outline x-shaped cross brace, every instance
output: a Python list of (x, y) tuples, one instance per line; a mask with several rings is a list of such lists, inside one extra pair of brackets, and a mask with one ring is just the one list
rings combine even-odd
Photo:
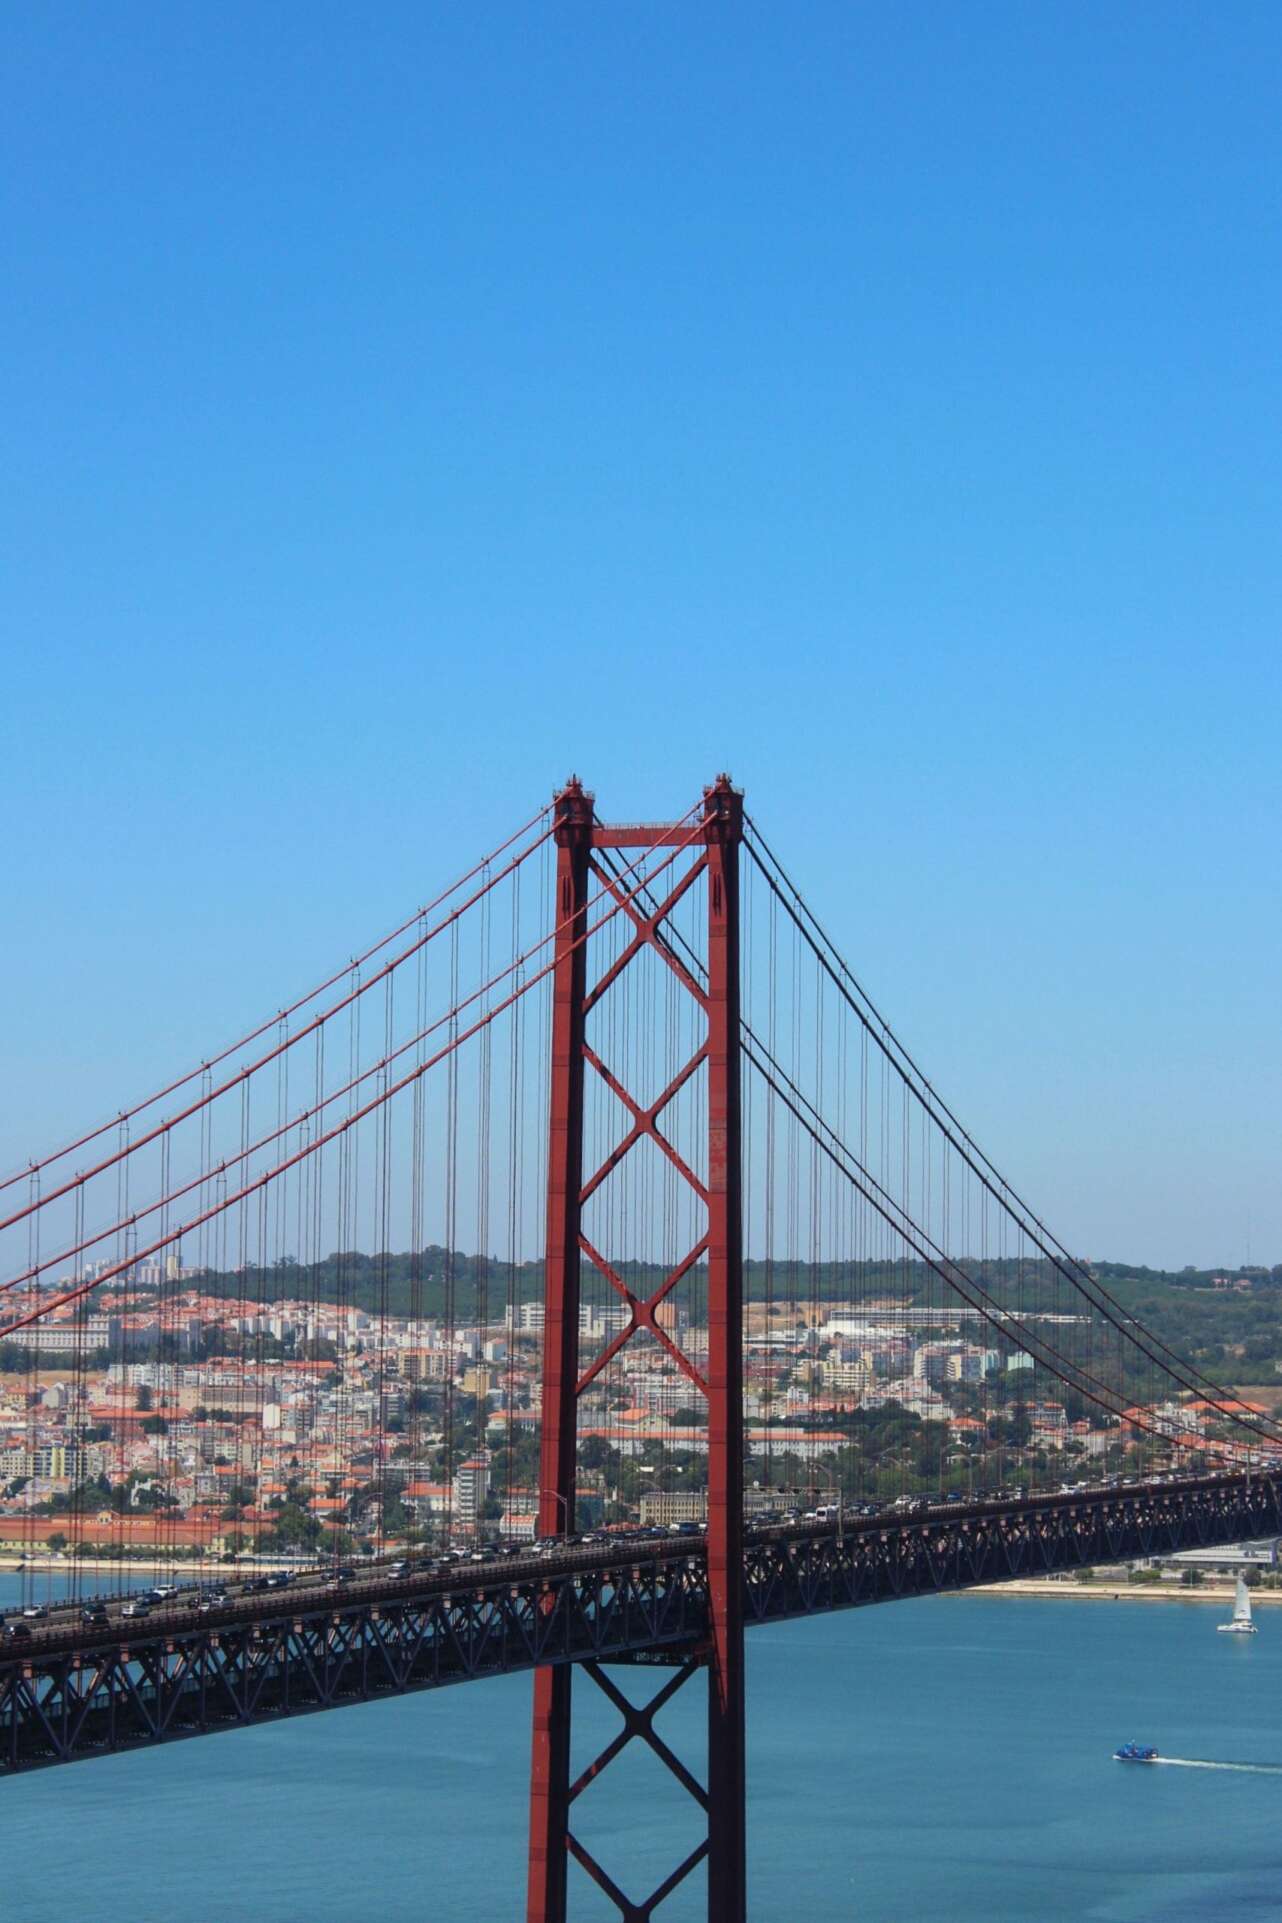
[[(585, 1041), (582, 1055), (632, 1117), (630, 1129), (580, 1190), (580, 1206), (586, 1202), (643, 1138), (651, 1139), (705, 1206), (708, 1202), (708, 1189), (658, 1127), (658, 1119), (708, 1057), (708, 1043), (701, 1045), (651, 1104), (639, 1103)], [(631, 1320), (593, 1361), (578, 1380), (577, 1393), (581, 1394), (641, 1328), (647, 1329), (673, 1361), (706, 1398), (708, 1390), (704, 1377), (655, 1319), (659, 1306), (708, 1249), (706, 1233), (649, 1297), (638, 1297), (582, 1232), (579, 1247), (628, 1305)], [(643, 914), (607, 869), (592, 863), (599, 879), (632, 920), (636, 932), (627, 947), (608, 968), (584, 1002), (585, 1012), (592, 1007), (645, 944), (653, 946), (705, 1012), (708, 1005), (705, 993), (657, 931), (706, 865), (706, 856), (698, 858), (650, 914)]]
[(703, 1010), (707, 1012), (708, 1002), (705, 992), (658, 933), (659, 928), (707, 865), (706, 853), (697, 859), (650, 914), (644, 914), (636, 907), (634, 895), (621, 888), (616, 878), (594, 860), (591, 866), (603, 885), (633, 922), (636, 932), (626, 948), (618, 955), (585, 998), (583, 1006), (585, 1016), (647, 943), (662, 957)]
[[(653, 1728), (656, 1715), (702, 1665), (700, 1656), (686, 1660), (648, 1705), (632, 1705), (595, 1661), (582, 1665), (623, 1718), (623, 1728), (569, 1789), (569, 1803), (573, 1802), (635, 1737), (643, 1741), (706, 1813), (708, 1806), (707, 1793)], [(644, 1900), (637, 1904), (625, 1895), (573, 1834), (567, 1832), (566, 1847), (620, 1911), (625, 1923), (649, 1923), (654, 1911), (708, 1853), (708, 1840), (704, 1838), (672, 1873)]]

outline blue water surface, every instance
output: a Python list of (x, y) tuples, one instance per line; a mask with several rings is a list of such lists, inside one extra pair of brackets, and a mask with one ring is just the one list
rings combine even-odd
[[(1282, 1917), (1282, 1613), (1263, 1612), (1257, 1638), (1218, 1638), (1214, 1606), (976, 1597), (908, 1601), (749, 1633), (750, 1915), (761, 1923), (897, 1923), (926, 1915), (946, 1923), (1127, 1923)], [(28, 1923), (335, 1923), (516, 1922), (523, 1909), (530, 1680), (516, 1676), (18, 1777), (2, 1784), (4, 1912)], [(575, 1803), (574, 1827), (620, 1885), (635, 1897), (651, 1889), (700, 1835), (698, 1811), (650, 1753), (637, 1743)], [(1116, 1766), (1110, 1751), (1125, 1738), (1155, 1743), (1165, 1756), (1278, 1764), (1279, 1775)], [(695, 1681), (662, 1712), (660, 1731), (697, 1775), (703, 1770), (701, 1682)], [(576, 1677), (578, 1769), (615, 1734), (616, 1712), (583, 1675)], [(693, 1923), (705, 1906), (700, 1872), (657, 1912), (663, 1923)], [(586, 1923), (618, 1914), (572, 1864), (573, 1917)], [(639, 1696), (664, 1682), (665, 1672), (627, 1672), (627, 1693)], [(0, 1608), (17, 1599), (17, 1581), (0, 1577)]]

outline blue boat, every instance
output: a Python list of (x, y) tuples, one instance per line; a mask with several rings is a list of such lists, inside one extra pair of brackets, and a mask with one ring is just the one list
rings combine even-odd
[(1133, 1742), (1129, 1742), (1120, 1746), (1114, 1753), (1114, 1760), (1130, 1763), (1156, 1763), (1159, 1759), (1159, 1752), (1155, 1747), (1143, 1745)]

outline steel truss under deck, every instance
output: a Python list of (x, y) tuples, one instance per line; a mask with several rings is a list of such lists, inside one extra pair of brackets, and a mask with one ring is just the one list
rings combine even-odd
[[(466, 1576), (387, 1578), (292, 1599), (283, 1594), (255, 1596), (202, 1619), (175, 1608), (137, 1628), (43, 1630), (29, 1650), (0, 1662), (0, 1773), (10, 1773), (521, 1670), (581, 1663), (615, 1700), (600, 1664), (649, 1658), (676, 1664), (680, 1682), (706, 1657), (709, 1619), (706, 1561), (701, 1543), (565, 1550), (553, 1569), (528, 1560)], [(1282, 1474), (1254, 1474), (1025, 1501), (895, 1522), (885, 1516), (848, 1523), (840, 1541), (831, 1524), (749, 1530), (744, 1552), (743, 1613), (748, 1625), (1282, 1533)], [(623, 1738), (652, 1742), (655, 1706), (625, 1710)]]

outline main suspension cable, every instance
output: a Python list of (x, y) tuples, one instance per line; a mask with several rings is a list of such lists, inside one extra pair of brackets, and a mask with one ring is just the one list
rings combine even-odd
[[(744, 846), (822, 964), (828, 976), (885, 1057), (986, 1191), (1026, 1233), (1048, 1263), (1121, 1335), (1195, 1396), (1223, 1401), (1221, 1388), (1155, 1333), (1142, 1326), (1057, 1239), (1023, 1201), (971, 1137), (914, 1062), (855, 977), (753, 823), (752, 838), (745, 837)], [(776, 879), (753, 846), (755, 838), (777, 870)], [(1170, 1360), (1160, 1364), (1149, 1343)]]
[[(479, 1033), (553, 971), (557, 964), (555, 955), (466, 1028), (452, 1035), (444, 1047), (329, 1129), (304, 1143), (291, 1155), (230, 1194), (225, 1194), (187, 1223), (173, 1229), (143, 1250), (139, 1249), (86, 1282), (36, 1307), (0, 1329), (0, 1341), (52, 1312), (84, 1298), (133, 1264), (146, 1260), (276, 1180), (333, 1141), (341, 1139), (360, 1121), (397, 1095)], [(702, 833), (703, 823), (699, 819), (650, 874), (648, 880), (667, 869)], [(624, 910), (624, 903), (615, 900), (598, 920), (582, 929), (570, 945), (570, 953)], [(492, 984), (486, 983), (459, 1001), (433, 1027), (456, 1023), (459, 1013), (486, 995)], [(555, 936), (544, 936), (530, 952), (535, 953)], [(37, 1273), (48, 1265), (37, 1258), (31, 1267)], [(575, 913), (560, 924), (564, 928), (580, 917)], [(509, 975), (519, 965), (514, 963), (499, 978)]]
[[(200, 1064), (102, 1124), (0, 1180), (0, 1193), (87, 1145), (199, 1078), (326, 992), (406, 932), (472, 880), (550, 815), (551, 803), (540, 810), (430, 902), (335, 973)], [(519, 859), (537, 849), (553, 830), (549, 827)]]

